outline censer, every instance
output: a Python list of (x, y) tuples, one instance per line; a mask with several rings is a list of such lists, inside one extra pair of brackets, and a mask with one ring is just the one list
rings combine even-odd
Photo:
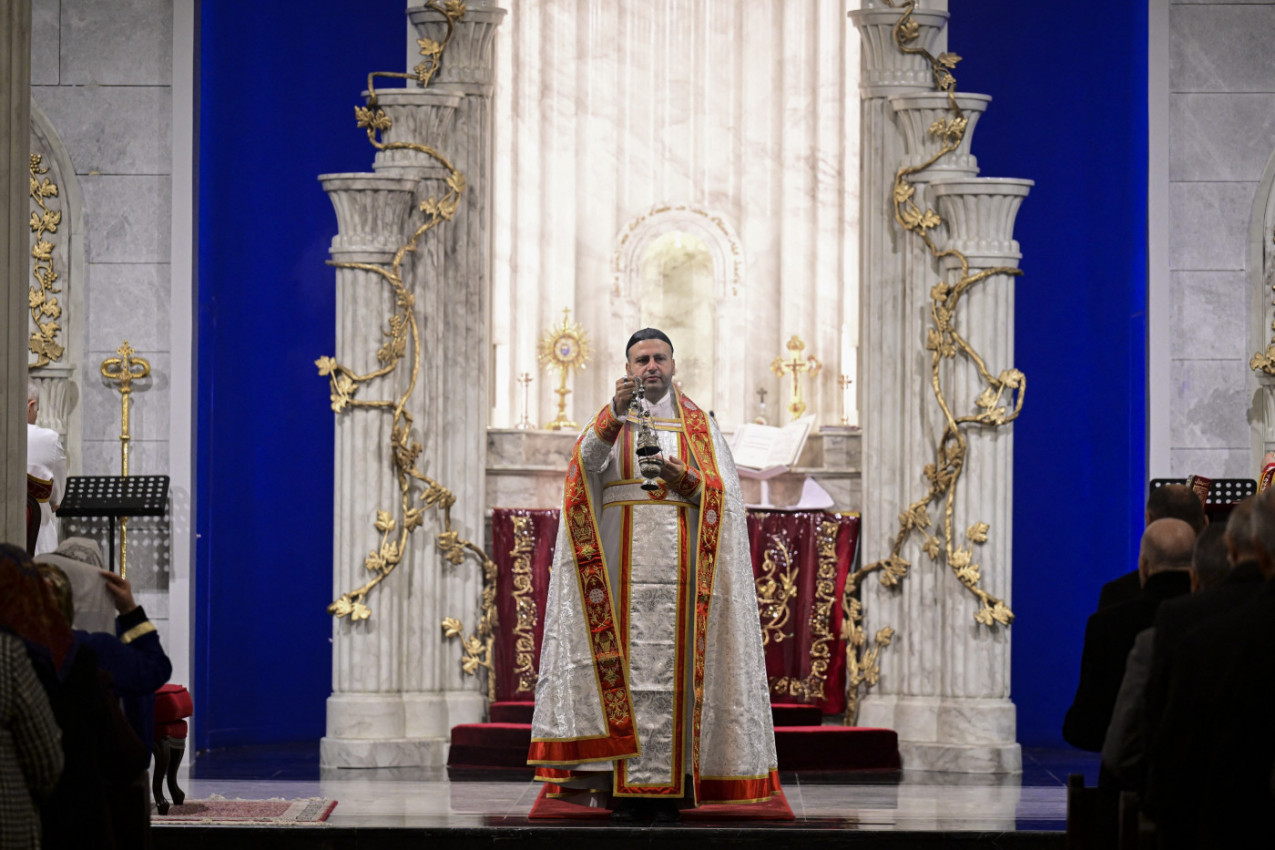
[(640, 488), (645, 491), (654, 491), (661, 488), (656, 479), (663, 466), (659, 441), (652, 426), (650, 413), (645, 404), (645, 391), (641, 381), (637, 379), (635, 393), (631, 401), (629, 413), (630, 417), (638, 419), (639, 425), (635, 448), (639, 467), (644, 478)]

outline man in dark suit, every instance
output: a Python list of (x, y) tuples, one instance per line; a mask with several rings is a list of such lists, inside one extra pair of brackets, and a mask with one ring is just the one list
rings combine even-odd
[(1189, 571), (1196, 534), (1191, 525), (1179, 519), (1159, 519), (1148, 525), (1142, 537), (1139, 559), (1139, 573), (1143, 587), (1134, 599), (1097, 611), (1087, 622), (1078, 684), (1074, 700), (1064, 719), (1063, 738), (1078, 749), (1101, 751), (1124, 674), (1127, 657), (1139, 633), (1153, 625), (1157, 609), (1162, 601), (1188, 593), (1190, 589)]
[[(1153, 667), (1155, 641), (1165, 633), (1160, 626), (1169, 608), (1200, 598), (1200, 590), (1218, 585), (1230, 572), (1226, 534), (1234, 529), (1212, 524), (1196, 537), (1195, 549), (1191, 557), (1191, 580), (1192, 594), (1165, 600), (1155, 615), (1155, 626), (1139, 633), (1125, 664), (1125, 673), (1103, 744), (1103, 777), (1122, 790), (1146, 792), (1146, 753), (1150, 744), (1149, 717), (1146, 702)], [(1246, 520), (1237, 523), (1243, 526), (1246, 547), (1250, 547), (1248, 529), (1251, 523)], [(1174, 617), (1169, 630), (1185, 628)]]
[(1269, 847), (1275, 844), (1275, 804), (1271, 784), (1275, 750), (1275, 640), (1275, 489), (1258, 495), (1252, 514), (1253, 540), (1262, 581), (1252, 600), (1209, 618), (1182, 636), (1172, 654), (1168, 674), (1168, 694), (1151, 749), (1148, 802), (1163, 847)]
[[(1208, 523), (1203, 504), (1197, 494), (1184, 484), (1169, 484), (1157, 488), (1151, 492), (1146, 505), (1146, 521), (1148, 525), (1158, 519), (1171, 518), (1181, 519), (1191, 525), (1198, 535)], [(1100, 592), (1098, 610), (1133, 599), (1137, 596), (1143, 584), (1136, 569), (1104, 584)]]
[(1263, 579), (1253, 538), (1255, 496), (1236, 505), (1228, 519), (1224, 539), (1230, 569), (1216, 578), (1193, 571), (1193, 594), (1165, 602), (1158, 611), (1155, 623), (1156, 629), (1153, 645), (1151, 674), (1146, 697), (1147, 723), (1152, 734), (1161, 717), (1168, 694), (1168, 674), (1174, 654), (1182, 638), (1193, 628), (1213, 617), (1229, 613), (1252, 600), (1261, 586)]

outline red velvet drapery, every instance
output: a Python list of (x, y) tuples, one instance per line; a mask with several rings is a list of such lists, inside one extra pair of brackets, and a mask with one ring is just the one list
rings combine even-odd
[[(841, 640), (842, 592), (858, 546), (859, 515), (812, 512), (749, 511), (748, 528), (772, 702), (817, 704), (825, 715), (841, 713), (845, 706), (845, 656)], [(533, 700), (543, 627), (542, 615), (558, 528), (559, 510), (495, 509), (492, 520), (493, 557), (498, 566), (497, 585), (496, 673), (492, 698), (497, 702)]]

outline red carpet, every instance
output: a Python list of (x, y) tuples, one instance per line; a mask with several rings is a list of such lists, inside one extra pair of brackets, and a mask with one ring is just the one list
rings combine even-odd
[[(550, 792), (558, 793), (558, 789), (545, 785), (542, 789), (527, 817), (537, 819), (573, 819), (610, 820), (611, 810), (597, 804), (606, 800), (607, 796), (603, 795), (600, 800), (589, 792), (569, 793), (563, 797), (549, 797)], [(796, 820), (781, 790), (772, 800), (761, 803), (736, 805), (707, 805), (681, 811), (682, 821), (754, 820)]]

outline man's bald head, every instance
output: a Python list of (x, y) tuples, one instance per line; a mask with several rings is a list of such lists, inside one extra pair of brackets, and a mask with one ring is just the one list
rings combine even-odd
[(1146, 507), (1146, 520), (1148, 524), (1160, 519), (1171, 518), (1182, 520), (1191, 525), (1197, 534), (1208, 524), (1202, 501), (1196, 493), (1184, 484), (1169, 484), (1154, 489), (1149, 496)]
[(1232, 566), (1243, 561), (1249, 561), (1256, 558), (1256, 548), (1254, 542), (1254, 507), (1257, 497), (1249, 497), (1234, 506), (1228, 518), (1225, 534), (1225, 541), (1229, 560)]
[(1149, 576), (1161, 571), (1175, 569), (1190, 569), (1196, 534), (1191, 525), (1181, 519), (1167, 518), (1153, 521), (1145, 529), (1141, 542), (1139, 561), (1139, 577), (1144, 584)]
[(1252, 539), (1257, 559), (1266, 578), (1275, 577), (1275, 487), (1262, 492), (1253, 499), (1252, 520)]

